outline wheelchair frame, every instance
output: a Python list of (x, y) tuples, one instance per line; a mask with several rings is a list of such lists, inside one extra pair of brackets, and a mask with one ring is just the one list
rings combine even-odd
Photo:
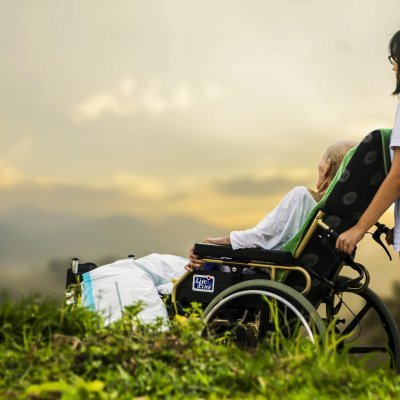
[[(315, 336), (324, 337), (327, 327), (333, 324), (337, 343), (337, 350), (345, 350), (353, 354), (384, 353), (389, 360), (390, 367), (400, 374), (400, 336), (397, 325), (390, 312), (382, 301), (368, 286), (370, 279), (368, 271), (363, 265), (354, 262), (353, 258), (345, 256), (334, 275), (332, 280), (319, 276), (301, 263), (300, 258), (305, 247), (317, 228), (322, 228), (325, 232), (327, 237), (335, 240), (337, 236), (332, 228), (322, 221), (324, 213), (319, 212), (312, 223), (307, 233), (301, 241), (293, 259), (293, 265), (276, 265), (258, 261), (254, 262), (231, 258), (222, 257), (218, 259), (211, 257), (201, 257), (205, 262), (228, 266), (232, 269), (239, 268), (268, 269), (273, 271), (267, 279), (261, 279), (256, 275), (248, 280), (236, 283), (216, 292), (215, 298), (208, 302), (194, 294), (189, 300), (202, 303), (204, 308), (203, 319), (208, 326), (217, 318), (220, 325), (227, 326), (232, 330), (240, 328), (244, 330), (247, 323), (253, 329), (255, 320), (247, 321), (240, 316), (236, 321), (232, 321), (232, 317), (221, 315), (221, 308), (231, 301), (236, 301), (229, 312), (242, 310), (249, 311), (249, 300), (243, 304), (237, 304), (237, 297), (249, 296), (256, 303), (255, 295), (282, 303), (284, 309), (288, 310), (295, 303), (295, 310), (290, 310), (301, 320), (301, 314), (307, 321), (300, 321), (302, 326), (307, 332), (307, 337), (314, 343)], [(356, 342), (352, 342), (354, 330), (366, 328), (362, 324), (369, 312), (377, 315), (385, 336), (379, 344), (365, 344), (361, 345)], [(188, 291), (188, 285), (192, 284), (191, 278), (200, 271), (187, 272), (175, 283), (171, 298), (173, 314), (184, 314), (188, 303), (187, 299), (181, 304), (183, 297), (179, 290)], [(341, 314), (348, 306), (340, 302), (344, 295), (364, 300), (365, 304), (358, 313), (344, 319)], [(307, 296), (310, 292), (312, 279), (312, 274), (315, 282), (318, 278), (328, 287), (328, 292), (318, 298), (308, 299)], [(287, 275), (296, 271), (301, 273), (305, 278), (306, 285), (301, 292), (299, 287), (295, 288), (284, 283)], [(355, 278), (341, 277), (340, 272), (345, 265), (354, 269), (359, 275)], [(258, 337), (253, 341), (252, 345), (263, 340), (267, 334), (265, 326), (257, 330)], [(271, 318), (271, 309), (265, 310), (267, 315), (262, 315), (263, 309), (256, 309), (261, 315), (259, 319), (264, 319), (264, 326)], [(279, 269), (286, 272), (282, 282), (276, 282), (276, 273)], [(213, 251), (213, 245), (203, 245), (199, 251), (200, 255), (206, 254), (208, 246)], [(214, 271), (207, 271), (203, 274), (218, 278)], [(320, 315), (320, 309), (325, 305), (325, 315), (323, 319)], [(381, 224), (378, 228), (382, 233), (385, 227)], [(335, 304), (336, 296), (341, 300)], [(243, 342), (243, 335), (237, 339)], [(340, 324), (345, 324), (341, 329)], [(250, 345), (247, 341), (245, 346)]]

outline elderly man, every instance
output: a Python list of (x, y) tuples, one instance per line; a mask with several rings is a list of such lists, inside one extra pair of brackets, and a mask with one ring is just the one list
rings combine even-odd
[[(307, 188), (303, 186), (296, 187), (289, 192), (278, 205), (278, 206), (269, 213), (253, 228), (242, 231), (232, 231), (229, 236), (217, 238), (207, 238), (202, 241), (206, 243), (224, 245), (231, 245), (233, 249), (258, 247), (266, 249), (279, 250), (296, 234), (311, 211), (324, 194), (335, 175), (344, 157), (348, 151), (358, 143), (352, 141), (339, 141), (328, 148), (324, 154), (318, 168), (318, 180), (316, 186), (316, 191)], [(203, 262), (197, 259), (191, 248), (189, 251), (189, 263), (184, 267), (188, 270), (199, 268)]]
[[(172, 293), (172, 280), (180, 277), (187, 270), (192, 270), (201, 267), (203, 261), (198, 259), (191, 248), (189, 252), (189, 259), (171, 255), (151, 254), (136, 260), (120, 260), (108, 265), (96, 269), (83, 275), (82, 290), (82, 304), (103, 314), (106, 323), (110, 323), (121, 317), (124, 307), (140, 301), (144, 304), (142, 310), (137, 317), (144, 323), (152, 323), (158, 318), (162, 318), (167, 324), (168, 318), (165, 307), (158, 294)], [(281, 249), (288, 240), (292, 238), (301, 227), (310, 212), (322, 197), (331, 182), (348, 150), (357, 144), (353, 141), (340, 141), (329, 147), (324, 154), (318, 166), (318, 179), (315, 191), (302, 186), (296, 187), (287, 194), (282, 201), (253, 228), (241, 231), (234, 231), (225, 237), (204, 239), (204, 243), (231, 245), (233, 249), (259, 247), (267, 249)]]

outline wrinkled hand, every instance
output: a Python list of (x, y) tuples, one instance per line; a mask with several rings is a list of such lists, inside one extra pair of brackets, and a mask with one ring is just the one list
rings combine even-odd
[[(194, 254), (194, 246), (195, 245), (191, 246), (188, 252), (189, 263), (185, 266), (186, 270), (191, 272), (192, 271), (200, 268), (205, 262), (198, 257), (198, 256)], [(229, 245), (231, 244), (230, 239), (229, 237), (220, 237), (218, 238), (206, 238), (201, 242), (205, 243), (221, 245)]]
[(366, 232), (356, 226), (355, 226), (350, 229), (342, 233), (338, 238), (336, 242), (336, 247), (340, 250), (346, 253), (351, 255), (356, 247), (359, 241), (361, 241)]
[(186, 270), (189, 271), (194, 271), (192, 270), (199, 269), (204, 263), (204, 261), (198, 258), (198, 256), (194, 254), (194, 245), (192, 245), (189, 249), (188, 254), (189, 262), (185, 267)]
[(385, 240), (388, 245), (393, 245), (394, 241), (394, 228), (391, 228), (387, 233), (385, 237)]

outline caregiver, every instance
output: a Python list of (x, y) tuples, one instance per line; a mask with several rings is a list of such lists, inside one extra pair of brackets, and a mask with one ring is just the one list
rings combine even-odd
[[(390, 152), (392, 160), (392, 166), (387, 176), (367, 209), (356, 224), (350, 229), (341, 234), (337, 239), (336, 246), (338, 249), (350, 254), (354, 251), (356, 245), (364, 236), (367, 231), (374, 225), (386, 210), (395, 202), (394, 216), (395, 218), (395, 225), (393, 229), (389, 231), (386, 240), (389, 244), (393, 244), (396, 251), (400, 252), (400, 101), (397, 108), (394, 126), (392, 132), (390, 142)], [(400, 91), (400, 74), (399, 70), (400, 52), (400, 30), (394, 34), (389, 43), (389, 60), (395, 73), (396, 83), (396, 87), (393, 94), (399, 97)]]

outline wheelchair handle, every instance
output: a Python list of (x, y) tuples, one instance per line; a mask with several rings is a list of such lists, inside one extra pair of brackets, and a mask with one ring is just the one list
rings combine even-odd
[[(388, 256), (391, 261), (393, 259), (392, 258), (387, 248), (384, 244), (381, 239), (381, 235), (383, 234), (387, 234), (388, 233), (390, 229), (385, 225), (381, 223), (377, 222), (375, 225), (377, 228), (373, 234), (372, 235), (373, 239), (382, 247)], [(326, 231), (327, 235), (332, 237), (335, 239), (337, 239), (339, 235), (335, 230), (321, 220), (319, 220), (318, 223), (322, 228)]]
[(78, 274), (79, 268), (79, 258), (72, 258), (71, 261), (71, 269), (72, 271), (75, 275)]
[(377, 228), (373, 234), (372, 235), (373, 239), (382, 247), (388, 256), (391, 261), (392, 259), (392, 258), (387, 248), (384, 244), (381, 239), (381, 235), (383, 234), (387, 234), (388, 233), (390, 229), (385, 225), (378, 222), (375, 225)]
[(387, 234), (388, 233), (390, 229), (385, 225), (381, 223), (378, 222), (374, 225), (378, 228), (376, 232), (375, 233), (379, 230), (380, 231), (382, 232), (380, 233), (384, 233)]

